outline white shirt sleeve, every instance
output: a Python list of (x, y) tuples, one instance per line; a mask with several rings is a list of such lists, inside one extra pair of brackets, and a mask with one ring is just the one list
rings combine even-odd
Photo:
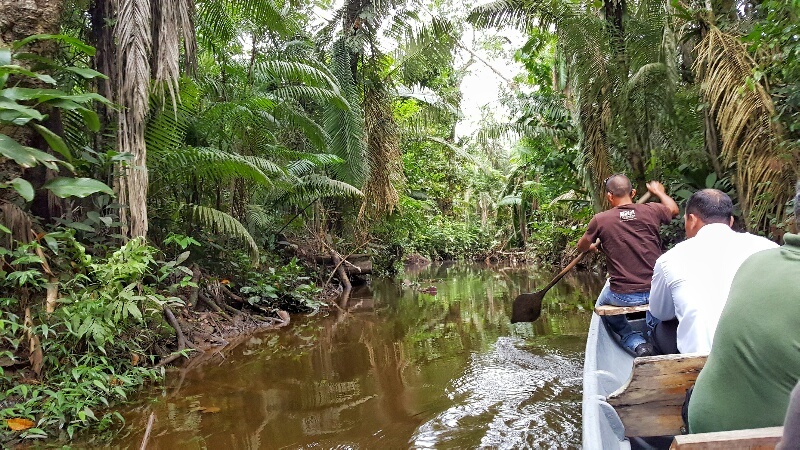
[(656, 318), (663, 321), (670, 320), (676, 317), (674, 302), (671, 290), (668, 284), (667, 277), (664, 268), (664, 262), (662, 258), (659, 258), (656, 263), (654, 269), (649, 299), (650, 309), (650, 313)]

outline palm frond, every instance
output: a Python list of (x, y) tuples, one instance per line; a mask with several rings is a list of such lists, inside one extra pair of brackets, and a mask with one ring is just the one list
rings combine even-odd
[(736, 173), (735, 184), (748, 228), (752, 230), (768, 228), (768, 215), (772, 214), (780, 220), (783, 214), (783, 205), (792, 195), (792, 167), (796, 167), (798, 162), (789, 155), (781, 154), (781, 133), (773, 119), (775, 113), (771, 97), (761, 82), (752, 81), (752, 73), (756, 66), (743, 44), (737, 37), (722, 31), (710, 24), (708, 31), (696, 48), (697, 56), (695, 68), (703, 96), (714, 117), (722, 138), (722, 156), (726, 164), (735, 165)]
[(287, 83), (299, 83), (310, 86), (323, 87), (332, 90), (339, 95), (338, 84), (325, 71), (311, 65), (302, 62), (282, 60), (264, 60), (255, 64), (257, 76), (267, 80), (282, 84)]
[(243, 178), (267, 187), (273, 184), (268, 174), (281, 175), (284, 171), (273, 163), (263, 158), (244, 156), (233, 153), (225, 152), (215, 148), (185, 148), (178, 151), (160, 153), (151, 158), (154, 171), (162, 176), (169, 174), (184, 176), (191, 173), (202, 179), (206, 179), (210, 181), (222, 181), (237, 178)]
[(366, 89), (364, 102), (365, 116), (365, 130), (367, 134), (367, 147), (369, 171), (369, 175), (364, 185), (365, 200), (361, 212), (373, 217), (391, 213), (400, 201), (397, 188), (404, 180), (400, 149), (399, 132), (393, 113), (389, 96), (385, 85), (375, 80)]
[(274, 112), (275, 118), (287, 125), (294, 127), (302, 131), (304, 136), (319, 150), (325, 150), (327, 147), (328, 135), (322, 127), (311, 116), (301, 109), (287, 103), (280, 103)]
[(247, 245), (253, 264), (256, 265), (258, 261), (259, 250), (255, 241), (248, 231), (240, 222), (230, 215), (216, 209), (200, 205), (184, 205), (188, 208), (191, 219), (216, 233), (225, 234), (243, 240)]
[(343, 38), (334, 43), (331, 58), (332, 71), (336, 78), (345, 98), (352, 107), (348, 109), (343, 109), (330, 105), (325, 108), (323, 125), (330, 138), (329, 147), (330, 151), (340, 157), (344, 162), (332, 168), (339, 178), (351, 184), (358, 186), (362, 185), (368, 173), (368, 167), (366, 163), (366, 152), (362, 119), (353, 109), (355, 105), (359, 105), (357, 89), (350, 68), (350, 55)]
[(474, 8), (466, 20), (479, 28), (487, 28), (509, 26), (528, 32), (536, 28), (546, 28), (559, 25), (561, 21), (572, 14), (570, 4), (561, 0), (499, 0)]
[(340, 110), (349, 110), (351, 106), (345, 98), (331, 90), (313, 86), (284, 86), (273, 91), (274, 95), (288, 99), (297, 100), (312, 100), (323, 105), (328, 104)]

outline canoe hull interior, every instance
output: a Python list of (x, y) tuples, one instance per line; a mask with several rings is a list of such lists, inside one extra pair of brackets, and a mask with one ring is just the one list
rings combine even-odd
[[(607, 396), (622, 386), (630, 377), (633, 365), (633, 356), (620, 346), (617, 339), (608, 331), (600, 316), (593, 314), (587, 339), (584, 369), (583, 403), (582, 407), (583, 419), (583, 448), (587, 450), (612, 449), (631, 450), (631, 443), (624, 435), (624, 427), (615, 410), (606, 401)], [(644, 319), (629, 321), (634, 329), (642, 330), (645, 326)]]

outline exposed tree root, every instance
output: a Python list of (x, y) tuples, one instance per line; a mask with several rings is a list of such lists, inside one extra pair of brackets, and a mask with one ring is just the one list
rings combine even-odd
[(198, 300), (199, 288), (199, 284), (201, 273), (200, 267), (195, 264), (192, 267), (192, 276), (191, 281), (196, 285), (191, 288), (189, 298), (187, 303), (187, 307), (191, 309), (197, 306)]
[(165, 317), (168, 323), (175, 329), (178, 343), (178, 347), (177, 351), (161, 360), (156, 366), (164, 366), (184, 356), (181, 352), (182, 352), (188, 348), (197, 349), (197, 346), (192, 343), (186, 338), (180, 325), (171, 308), (165, 305), (163, 311)]
[(230, 316), (211, 298), (204, 293), (199, 291), (199, 299), (212, 309), (214, 311), (220, 315), (228, 320), (232, 320)]

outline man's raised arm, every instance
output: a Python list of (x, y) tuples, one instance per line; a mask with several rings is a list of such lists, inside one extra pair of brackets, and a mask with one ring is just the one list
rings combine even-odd
[(679, 214), (679, 208), (676, 202), (668, 195), (667, 195), (663, 184), (657, 181), (650, 181), (652, 182), (646, 183), (646, 187), (651, 194), (658, 198), (661, 203), (668, 208), (673, 218)]

